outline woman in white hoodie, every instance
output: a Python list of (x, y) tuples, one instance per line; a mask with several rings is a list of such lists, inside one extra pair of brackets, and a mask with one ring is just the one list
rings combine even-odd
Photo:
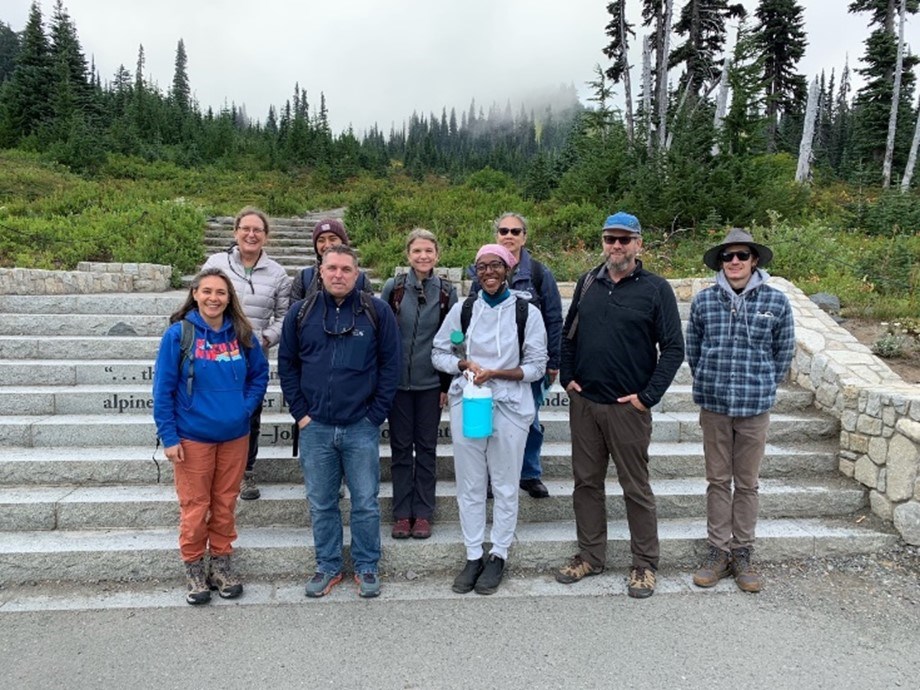
[[(475, 268), (482, 291), (452, 308), (433, 340), (432, 361), (436, 369), (455, 376), (448, 390), (459, 513), (467, 556), (465, 567), (455, 579), (452, 587), (455, 592), (464, 593), (474, 590), (480, 594), (493, 594), (500, 584), (517, 523), (519, 480), (528, 430), (534, 416), (534, 403), (530, 383), (543, 377), (547, 360), (546, 333), (540, 313), (524, 296), (519, 297), (508, 288), (507, 276), (517, 262), (512, 253), (500, 245), (487, 243), (476, 254)], [(470, 378), (477, 385), (490, 387), (492, 395), (492, 434), (486, 438), (466, 438), (463, 433), (463, 391)], [(494, 498), (490, 556), (484, 561), (482, 545), (485, 535), (487, 485), (491, 478)], [(464, 334), (462, 346), (452, 343), (452, 333)], [(528, 305), (519, 318), (517, 303), (519, 299)], [(469, 316), (466, 330), (462, 326), (464, 308)]]

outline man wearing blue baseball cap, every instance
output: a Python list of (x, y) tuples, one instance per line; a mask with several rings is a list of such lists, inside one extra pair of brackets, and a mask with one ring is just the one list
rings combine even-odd
[(580, 277), (563, 329), (560, 381), (569, 394), (574, 486), (573, 499), (579, 552), (556, 572), (556, 580), (566, 585), (603, 571), (606, 565), (607, 531), (605, 481), (609, 460), (612, 456), (624, 497), (631, 540), (632, 563), (628, 584), (628, 596), (645, 599), (654, 593), (659, 552), (655, 498), (650, 485), (648, 467), (652, 425), (651, 407), (657, 404), (670, 385), (684, 358), (684, 344), (676, 298), (667, 280), (645, 270), (638, 258), (642, 245), (642, 228), (636, 216), (621, 211), (607, 218), (601, 233), (605, 263)]

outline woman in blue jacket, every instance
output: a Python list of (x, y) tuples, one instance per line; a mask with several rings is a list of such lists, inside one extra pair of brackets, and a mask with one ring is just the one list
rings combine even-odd
[[(194, 279), (184, 305), (170, 317), (171, 326), (164, 332), (157, 357), (153, 390), (155, 423), (168, 460), (173, 464), (175, 484), (180, 507), (180, 553), (186, 567), (188, 604), (202, 604), (210, 601), (210, 589), (216, 589), (222, 598), (237, 598), (244, 588), (231, 569), (232, 542), (236, 539), (235, 506), (248, 453), (250, 416), (263, 400), (268, 380), (268, 363), (246, 317), (230, 280), (220, 269), (212, 268), (201, 271)], [(205, 551), (211, 552), (207, 571), (204, 562)]]

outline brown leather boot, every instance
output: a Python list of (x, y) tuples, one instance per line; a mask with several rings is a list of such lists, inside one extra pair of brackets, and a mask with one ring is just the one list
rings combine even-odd
[(696, 586), (703, 587), (711, 587), (717, 584), (719, 580), (732, 575), (730, 554), (710, 544), (707, 556), (701, 566), (693, 575), (693, 581)]
[(737, 586), (743, 591), (752, 593), (761, 592), (763, 585), (763, 578), (754, 568), (751, 563), (751, 555), (752, 549), (749, 547), (741, 547), (743, 548), (732, 549), (732, 569)]

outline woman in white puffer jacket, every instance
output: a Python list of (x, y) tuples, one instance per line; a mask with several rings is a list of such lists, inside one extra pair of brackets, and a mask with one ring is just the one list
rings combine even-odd
[[(229, 277), (240, 300), (245, 314), (252, 326), (255, 340), (261, 344), (267, 359), (269, 348), (279, 343), (282, 324), (290, 304), (291, 280), (284, 268), (265, 253), (264, 248), (269, 232), (268, 218), (260, 209), (245, 206), (237, 215), (234, 223), (233, 242), (227, 251), (215, 253), (208, 258), (202, 269), (218, 268)], [(260, 492), (254, 478), (254, 464), (257, 456), (261, 424), (262, 405), (260, 404), (251, 417), (248, 460), (240, 492), (240, 499), (251, 500), (260, 498)]]

